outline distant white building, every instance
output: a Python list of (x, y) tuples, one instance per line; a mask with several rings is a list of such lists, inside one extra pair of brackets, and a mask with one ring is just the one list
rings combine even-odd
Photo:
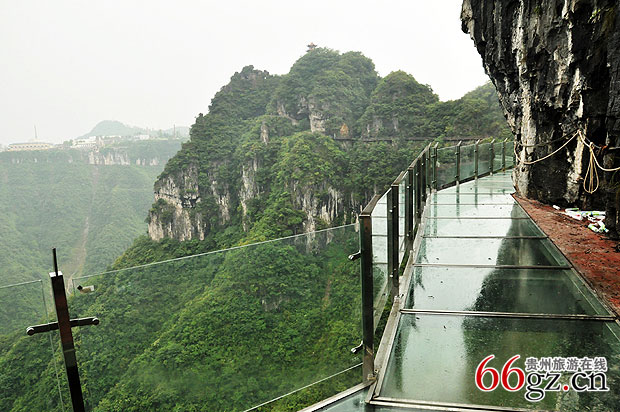
[(151, 138), (149, 134), (139, 134), (141, 135), (136, 135), (135, 138), (139, 140), (149, 140)]
[(53, 148), (53, 144), (42, 142), (29, 142), (27, 143), (17, 143), (9, 144), (7, 151), (26, 151), (47, 150)]
[(99, 146), (97, 137), (90, 137), (86, 138), (82, 138), (73, 140), (73, 147), (78, 149), (82, 149), (86, 150), (95, 149)]

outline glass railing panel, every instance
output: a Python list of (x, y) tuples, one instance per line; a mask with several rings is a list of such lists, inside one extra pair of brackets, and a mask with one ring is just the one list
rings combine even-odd
[(27, 327), (55, 321), (55, 315), (43, 287), (42, 280), (19, 284), (0, 286), (0, 410), (13, 412), (50, 411), (60, 411), (71, 410), (69, 398), (61, 398), (61, 387), (65, 386), (64, 366), (60, 365), (61, 351), (58, 345), (57, 330), (28, 336), (26, 332)]
[(494, 171), (498, 171), (502, 170), (502, 158), (503, 144), (500, 140), (500, 142), (497, 142), (493, 143), (494, 149), (494, 154), (493, 169)]
[(437, 171), (437, 186), (440, 188), (455, 181), (456, 173), (456, 147), (445, 147), (437, 150), (437, 163), (436, 167)]
[[(184, 410), (242, 411), (359, 365), (360, 357), (349, 350), (361, 342), (361, 312), (360, 261), (348, 261), (347, 256), (359, 250), (359, 235), (356, 224), (145, 266), (74, 279), (74, 286), (82, 285), (82, 291), (75, 292), (72, 305), (79, 315), (97, 316), (101, 322), (98, 326), (79, 330), (78, 357), (88, 411)], [(314, 403), (361, 381), (359, 368), (348, 382), (324, 383), (313, 387), (310, 398), (295, 398), (298, 406)]]
[(482, 143), (478, 145), (479, 160), (478, 165), (478, 175), (482, 175), (486, 174), (490, 172), (491, 160), (491, 153), (490, 151), (491, 147), (491, 143)]
[(402, 262), (405, 253), (406, 245), (405, 227), (406, 205), (406, 195), (408, 176), (408, 172), (406, 172), (402, 180), (399, 185), (399, 239), (398, 245), (399, 249), (399, 262)]
[(374, 310), (377, 318), (382, 313), (385, 302), (389, 293), (388, 258), (388, 237), (388, 218), (387, 199), (391, 192), (388, 190), (379, 200), (371, 214), (372, 223), (373, 271)]
[[(530, 219), (475, 219), (477, 220), (453, 218), (455, 219), (428, 219), (426, 222), (425, 235), (430, 236), (496, 236), (500, 237), (509, 236), (546, 236)], [(432, 209), (441, 205), (430, 205)]]
[(603, 307), (594, 294), (572, 270), (480, 268), (427, 267), (416, 267), (413, 272), (412, 287), (408, 296), (407, 307), (412, 309), (525, 313), (566, 314), (609, 315), (608, 311)]
[(475, 145), (469, 145), (460, 147), (460, 179), (463, 180), (471, 178), (475, 176)]
[[(620, 327), (614, 322), (589, 321), (584, 320), (529, 319), (414, 314), (402, 316), (380, 393), (383, 397), (431, 402), (488, 406), (534, 410), (575, 411), (620, 411), (620, 392), (615, 389), (620, 381), (620, 371), (617, 366), (620, 349)], [(543, 399), (530, 403), (524, 395), (540, 385), (534, 384), (528, 390), (525, 385), (515, 392), (509, 392), (500, 385), (492, 392), (483, 392), (476, 387), (475, 379), (477, 366), (489, 355), (496, 356), (486, 366), (501, 371), (504, 364), (515, 355), (521, 356), (511, 366), (526, 370), (525, 362), (528, 357), (543, 358), (605, 358), (609, 366), (605, 373), (608, 391), (577, 392), (570, 382), (574, 372), (564, 371), (557, 382), (562, 390), (553, 392), (547, 391)], [(517, 374), (513, 373), (508, 377), (510, 385), (516, 385)], [(487, 373), (483, 378), (484, 385), (489, 386), (491, 382), (491, 374)], [(579, 387), (588, 380), (577, 380)]]
[(510, 167), (514, 166), (514, 141), (510, 141), (506, 143), (506, 167)]
[[(504, 239), (438, 238), (425, 238), (421, 245), (417, 263), (434, 264), (478, 265), (561, 266), (569, 265), (567, 261), (548, 239), (520, 239), (508, 238)], [(508, 230), (511, 222), (502, 222), (504, 219), (495, 219), (498, 225), (505, 225)], [(473, 227), (477, 229), (479, 220), (476, 219)], [(471, 235), (475, 237), (479, 233), (471, 233), (472, 228), (470, 228)]]

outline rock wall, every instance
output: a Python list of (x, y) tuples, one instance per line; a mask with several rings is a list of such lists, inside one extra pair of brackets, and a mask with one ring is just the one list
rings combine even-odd
[(163, 165), (174, 155), (175, 151), (171, 151), (157, 155), (145, 155), (129, 154), (126, 150), (120, 149), (115, 149), (103, 151), (88, 151), (69, 149), (62, 149), (60, 150), (32, 151), (33, 152), (2, 152), (0, 155), (0, 162), (15, 164), (42, 163), (71, 163), (97, 165), (111, 166), (118, 165), (127, 166), (131, 165), (142, 166), (158, 166)]
[(157, 181), (155, 185), (155, 206), (150, 210), (148, 220), (148, 232), (150, 237), (155, 240), (160, 240), (166, 237), (174, 238), (181, 241), (193, 239), (204, 239), (206, 229), (201, 216), (193, 211), (202, 200), (198, 192), (197, 167), (191, 166), (183, 173), (167, 176)]
[[(593, 143), (597, 149), (597, 159), (608, 168), (617, 167), (619, 162), (616, 148), (620, 146), (620, 12), (617, 0), (559, 0), (542, 2), (531, 0), (464, 0), (461, 15), (463, 31), (469, 33), (483, 60), (484, 67), (497, 89), (507, 119), (516, 139), (518, 165), (513, 172), (517, 190), (523, 196), (550, 203), (588, 208), (607, 208), (607, 225), (614, 232), (618, 225), (618, 211), (620, 200), (620, 177), (599, 170), (600, 188), (592, 194), (586, 192), (583, 186), (590, 159), (590, 151), (574, 133), (582, 132), (587, 144)], [(542, 158), (557, 150), (555, 154), (545, 160), (532, 164), (526, 164)]]

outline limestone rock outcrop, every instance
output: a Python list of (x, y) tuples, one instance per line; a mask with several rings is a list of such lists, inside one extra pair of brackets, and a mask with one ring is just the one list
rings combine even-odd
[[(542, 2), (531, 0), (464, 0), (461, 15), (463, 31), (469, 33), (482, 57), (485, 70), (496, 87), (507, 119), (516, 139), (517, 163), (514, 174), (517, 191), (520, 195), (545, 202), (587, 208), (607, 208), (607, 226), (614, 232), (618, 225), (618, 212), (620, 197), (620, 179), (617, 173), (598, 171), (600, 182), (598, 190), (591, 194), (584, 190), (584, 182), (590, 161), (589, 143), (593, 144), (600, 165), (610, 169), (619, 166), (618, 148), (620, 144), (620, 9), (617, 0), (558, 0)], [(558, 152), (544, 160), (529, 164), (556, 151)], [(575, 137), (575, 133), (582, 133), (584, 138)]]

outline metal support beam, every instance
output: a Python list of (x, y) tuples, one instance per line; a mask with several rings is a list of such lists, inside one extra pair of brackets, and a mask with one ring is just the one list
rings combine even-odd
[(414, 216), (413, 218), (414, 210), (414, 178), (415, 172), (413, 167), (409, 167), (407, 172), (406, 183), (405, 206), (405, 225), (407, 240), (408, 248), (410, 248), (414, 238)]
[(432, 166), (433, 184), (433, 189), (438, 190), (437, 181), (437, 165), (438, 147), (438, 143), (436, 143), (433, 148), (433, 162)]
[(510, 312), (494, 312), (472, 311), (442, 310), (405, 309), (401, 309), (400, 313), (408, 315), (414, 314), (437, 315), (466, 316), (487, 317), (510, 318), (533, 319), (573, 320), (601, 321), (614, 322), (617, 318), (613, 316), (574, 314), (556, 314), (534, 313)]
[(419, 227), (421, 222), (422, 206), (422, 201), (421, 168), (421, 162), (419, 159), (414, 166), (415, 174), (414, 187), (415, 199), (415, 203), (414, 236), (417, 231)]
[(568, 265), (560, 265), (556, 266), (552, 265), (494, 265), (472, 264), (461, 264), (439, 263), (416, 263), (412, 265), (415, 267), (454, 267), (477, 268), (506, 269), (528, 269), (539, 270), (537, 269), (546, 270), (556, 270), (571, 269), (572, 267)]
[(480, 140), (477, 140), (474, 145), (474, 176), (477, 181), (479, 174), (479, 169), (478, 171), (479, 165), (479, 144)]
[(387, 199), (388, 219), (388, 238), (387, 242), (388, 264), (388, 270), (391, 286), (390, 295), (393, 297), (397, 296), (399, 292), (399, 279), (398, 275), (399, 269), (399, 199), (399, 184), (392, 184), (388, 193)]
[(495, 156), (494, 145), (495, 139), (492, 139), (491, 143), (490, 144), (490, 162), (489, 169), (490, 175), (493, 175), (494, 167), (494, 162)]
[(456, 159), (455, 174), (455, 180), (457, 185), (459, 185), (460, 181), (461, 155), (461, 147), (462, 141), (459, 141), (456, 147), (455, 155)]
[(426, 186), (426, 177), (427, 171), (426, 166), (428, 162), (426, 157), (428, 152), (427, 151), (423, 151), (421, 156), (420, 159), (420, 183), (419, 187), (421, 188), (422, 200), (422, 205), (426, 200), (427, 193)]
[(503, 142), (502, 140), (502, 171), (505, 171), (506, 169), (506, 143), (507, 139), (506, 138)]
[(380, 197), (377, 194), (366, 207), (359, 216), (360, 224), (361, 277), (362, 303), (363, 363), (362, 367), (363, 371), (363, 382), (366, 383), (375, 380), (374, 363), (374, 311), (373, 306), (374, 302), (373, 279), (373, 262), (372, 239), (372, 220), (371, 213)]

